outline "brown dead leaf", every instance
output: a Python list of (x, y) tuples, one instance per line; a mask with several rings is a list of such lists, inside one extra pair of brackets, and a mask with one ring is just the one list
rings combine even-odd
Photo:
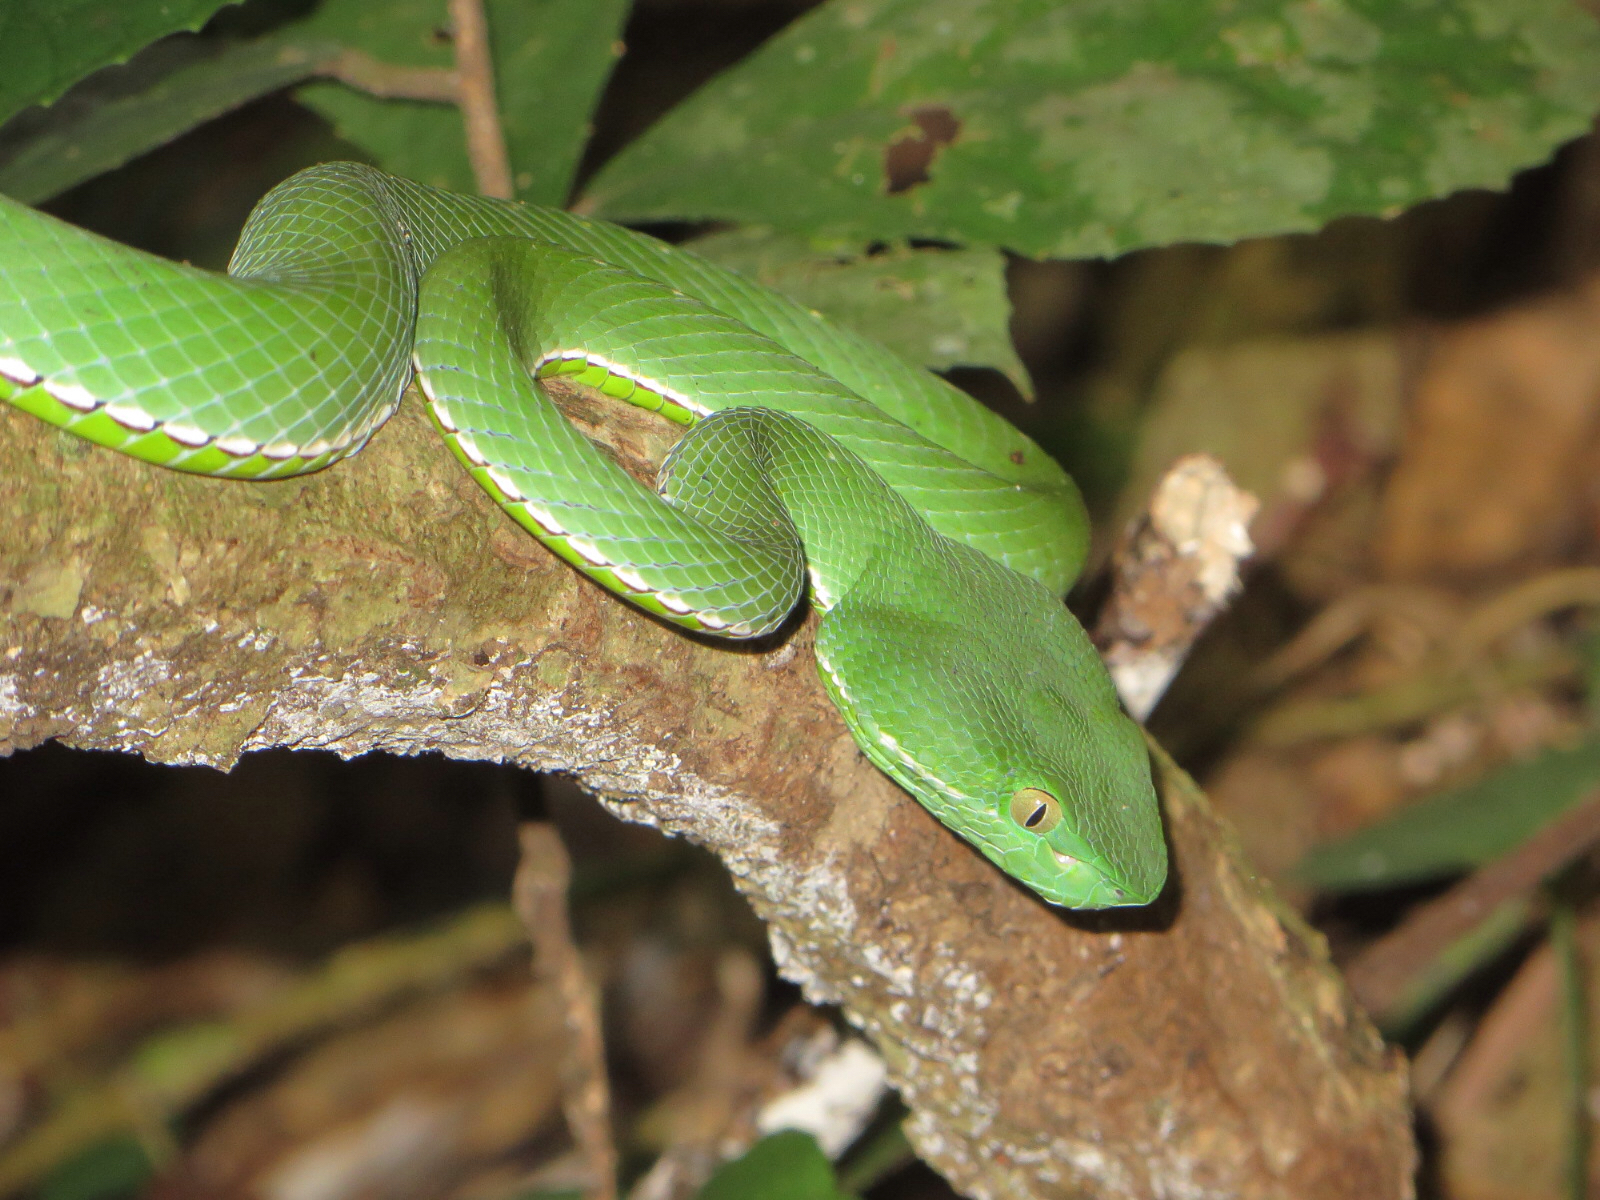
[(1478, 578), (1559, 559), (1586, 536), (1584, 502), (1600, 404), (1600, 277), (1591, 277), (1586, 286), (1439, 331), (1416, 382), (1409, 431), (1384, 499), (1377, 555), (1382, 572), (1390, 578), (1452, 577)]

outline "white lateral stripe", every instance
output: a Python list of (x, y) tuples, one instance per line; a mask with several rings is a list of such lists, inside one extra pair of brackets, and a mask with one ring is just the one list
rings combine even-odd
[(263, 457), (276, 460), (286, 460), (296, 456), (300, 453), (300, 449), (296, 444), (288, 442), (274, 442), (261, 447), (260, 452)]
[(31, 387), (40, 382), (41, 375), (19, 359), (6, 356), (0, 356), (0, 374), (23, 386)]
[(691, 606), (682, 600), (680, 596), (674, 593), (666, 592), (660, 592), (656, 594), (656, 599), (665, 607), (678, 614), (688, 614), (691, 610)]
[(462, 452), (468, 460), (476, 466), (487, 467), (487, 461), (477, 447), (472, 438), (464, 434), (457, 434), (456, 441)]
[(614, 573), (618, 580), (631, 590), (639, 592), (646, 592), (650, 590), (649, 586), (637, 572), (630, 568), (624, 567), (614, 567)]
[[(139, 432), (147, 432), (155, 428), (157, 422), (154, 416), (144, 410), (133, 405), (120, 403), (112, 403), (105, 406), (105, 413), (119, 424)], [(50, 392), (65, 403), (69, 403), (52, 388), (46, 385)], [(91, 399), (90, 407), (94, 407)]]
[(565, 536), (565, 531), (552, 515), (546, 511), (524, 503), (523, 507), (528, 516), (549, 536)]
[(448, 407), (429, 393), (428, 398), (435, 416), (442, 428), (451, 433), (458, 433), (458, 428)]
[(524, 498), (520, 491), (510, 478), (495, 468), (486, 468), (485, 473), (508, 498), (514, 501), (520, 501)]
[(231, 435), (216, 439), (215, 444), (217, 448), (232, 456), (243, 458), (253, 456), (257, 451), (259, 444), (248, 438), (240, 435)]
[(593, 543), (587, 539), (576, 537), (568, 537), (567, 544), (571, 549), (591, 563), (597, 566), (610, 566), (609, 561)]
[[(41, 380), (42, 385), (48, 393), (67, 406), (86, 412), (93, 410), (100, 402), (85, 388), (76, 384), (47, 380)], [(121, 423), (128, 424), (113, 415)], [(150, 418), (152, 427), (155, 421)]]
[(582, 361), (591, 366), (602, 368), (610, 374), (630, 381), (642, 388), (677, 404), (698, 416), (708, 416), (712, 410), (674, 389), (624, 366), (610, 361), (601, 356), (581, 351), (551, 353), (537, 360), (531, 371), (535, 375), (541, 367), (553, 361), (569, 362)]
[(845, 684), (832, 665), (822, 654), (816, 654), (818, 663), (822, 670), (826, 672), (829, 678), (842, 697), (854, 704), (854, 699), (849, 688)]
[(319, 438), (301, 449), (306, 458), (316, 458), (328, 453), (334, 447), (325, 439)]
[(727, 621), (713, 613), (702, 612), (696, 614), (697, 619), (708, 629), (725, 629), (729, 626)]
[(431, 379), (423, 369), (420, 361), (414, 354), (411, 361), (413, 370), (412, 377), (401, 379), (390, 413), (397, 410), (413, 379), (426, 400), (431, 404), (437, 404), (438, 400)]
[(186, 446), (197, 448), (205, 445), (211, 441), (211, 435), (191, 424), (179, 421), (168, 421), (161, 429), (169, 438)]

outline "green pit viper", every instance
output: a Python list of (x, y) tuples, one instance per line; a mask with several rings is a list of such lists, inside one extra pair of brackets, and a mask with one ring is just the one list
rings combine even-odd
[[(357, 451), (395, 410), (413, 374), (452, 452), (507, 513), (557, 554), (619, 596), (667, 621), (709, 634), (750, 638), (773, 632), (807, 590), (822, 615), (814, 644), (823, 685), (869, 759), (1010, 875), (1056, 905), (1091, 908), (1150, 903), (1166, 880), (1166, 851), (1145, 747), (1088, 638), (1060, 601), (1083, 560), (1087, 521), (1072, 481), (1027, 437), (931, 373), (743, 278), (646, 236), (558, 211), (442, 192), (356, 164), (327, 164), (289, 178), (256, 206), (224, 277), (151, 257), (0, 199), (0, 399), (98, 444), (169, 468), (227, 478), (272, 479), (315, 471)], [(558, 413), (539, 381), (562, 374), (691, 427), (663, 462), (656, 492), (623, 473)]]

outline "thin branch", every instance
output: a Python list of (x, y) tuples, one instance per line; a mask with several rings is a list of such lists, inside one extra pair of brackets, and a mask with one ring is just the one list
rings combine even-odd
[(1320, 739), (1349, 737), (1416, 723), (1442, 712), (1523, 688), (1541, 686), (1570, 678), (1583, 667), (1577, 655), (1565, 646), (1538, 646), (1527, 652), (1478, 664), (1470, 673), (1453, 664), (1435, 665), (1380, 688), (1350, 696), (1312, 697), (1288, 701), (1269, 710), (1250, 727), (1249, 736), (1258, 745), (1286, 747)]
[(1566, 1065), (1568, 1092), (1566, 1109), (1568, 1153), (1567, 1170), (1567, 1193), (1570, 1200), (1584, 1200), (1588, 1196), (1589, 1162), (1591, 1148), (1590, 1057), (1590, 1033), (1584, 958), (1578, 935), (1576, 911), (1571, 897), (1558, 887), (1552, 919), (1551, 938), (1561, 969), (1563, 1055)]
[(1452, 650), (1458, 662), (1469, 663), (1479, 658), (1498, 640), (1522, 627), (1562, 609), (1600, 603), (1600, 567), (1575, 567), (1551, 571), (1513, 585), (1480, 607), (1465, 620), (1452, 642)]
[(449, 68), (410, 67), (381, 62), (358, 50), (344, 50), (329, 61), (318, 66), (316, 74), (381, 99), (401, 99), (450, 104), (456, 103), (461, 87), (457, 71)]
[(466, 130), (467, 149), (479, 191), (486, 196), (510, 199), (514, 196), (512, 175), (497, 106), (487, 24), (481, 0), (450, 0), (450, 17), (454, 32), (458, 87), (457, 101), (461, 108)]
[(519, 829), (521, 856), (513, 884), (513, 903), (534, 947), (534, 971), (556, 984), (571, 1039), (562, 1067), (563, 1106), (570, 1131), (585, 1164), (588, 1182), (584, 1192), (593, 1200), (616, 1200), (617, 1157), (610, 1118), (610, 1100), (598, 998), (571, 934), (567, 897), (571, 879), (570, 861), (554, 827), (540, 822), (525, 822)]

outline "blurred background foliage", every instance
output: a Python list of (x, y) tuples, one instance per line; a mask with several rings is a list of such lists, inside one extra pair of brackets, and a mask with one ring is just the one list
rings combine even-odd
[[(1167, 462), (1194, 449), (1215, 453), (1263, 501), (1246, 591), (1198, 648), (1150, 724), (1229, 816), (1256, 865), (1320, 925), (1383, 1029), (1412, 1056), (1429, 1194), (1463, 1200), (1584, 1195), (1596, 1101), (1590, 1037), (1600, 993), (1594, 845), (1600, 800), (1600, 233), (1600, 25), (1571, 0), (1131, 0), (1115, 5), (1017, 0), (490, 0), (502, 105), (518, 195), (647, 225), (861, 328), (969, 388), (1038, 438), (1079, 477), (1097, 517), (1100, 562)], [(736, 1109), (754, 1069), (837, 1035), (772, 974), (759, 925), (706, 857), (613, 821), (568, 785), (482, 764), (260, 754), (229, 776), (44, 747), (0, 763), (0, 1180), (58, 1200), (121, 1196), (525, 1196), (562, 1194), (567, 1147), (551, 1050), (561, 1019), (505, 908), (520, 816), (555, 818), (575, 858), (574, 926), (604, 1001), (624, 1173), (635, 1179), (664, 1147), (721, 1138), (681, 1116)], [(456, 111), (446, 104), (376, 99), (392, 67), (447, 68), (452, 48), (442, 0), (0, 3), (0, 190), (157, 253), (220, 267), (251, 204), (293, 169), (329, 158), (359, 157), (442, 186), (471, 187)], [(913, 1164), (886, 1110), (837, 1176), (807, 1139), (771, 1138), (707, 1185), (706, 1196), (946, 1197), (942, 1181)], [(1093, 610), (1096, 578), (1073, 601)]]

